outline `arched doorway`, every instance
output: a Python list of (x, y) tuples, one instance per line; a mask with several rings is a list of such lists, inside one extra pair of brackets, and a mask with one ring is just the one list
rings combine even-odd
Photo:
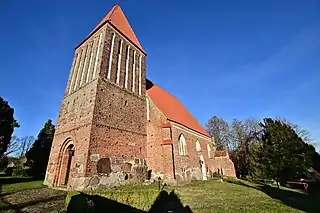
[(207, 176), (206, 167), (203, 155), (201, 153), (200, 158), (200, 162), (199, 160), (200, 163), (202, 175), (202, 179), (205, 180), (207, 180)]
[(64, 181), (63, 185), (67, 185), (70, 175), (70, 171), (71, 167), (72, 159), (74, 155), (74, 145), (72, 144), (68, 146), (64, 154), (64, 159), (66, 167), (65, 170), (66, 170), (65, 175)]
[(58, 174), (55, 185), (60, 186), (62, 186), (67, 185), (70, 178), (71, 171), (73, 158), (74, 156), (75, 148), (71, 140), (69, 139), (68, 139), (61, 148), (59, 155), (59, 161)]

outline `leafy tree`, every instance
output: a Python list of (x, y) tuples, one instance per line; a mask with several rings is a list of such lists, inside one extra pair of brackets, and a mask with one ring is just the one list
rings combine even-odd
[(282, 121), (291, 127), (302, 140), (307, 143), (311, 143), (312, 139), (311, 141), (311, 136), (310, 132), (305, 129), (302, 128), (298, 125), (293, 123), (287, 119), (283, 118), (280, 118), (282, 119), (278, 119)]
[(283, 181), (294, 178), (306, 171), (312, 164), (311, 159), (308, 148), (301, 138), (297, 134), (291, 126), (287, 124), (282, 121), (269, 118), (265, 118), (261, 124), (263, 131), (261, 141), (261, 145), (259, 162), (261, 165), (265, 165), (265, 172), (267, 176), (276, 180), (279, 187), (279, 181)]
[(219, 150), (227, 148), (231, 148), (229, 142), (229, 127), (228, 123), (221, 118), (220, 118), (216, 116), (211, 117), (209, 120), (206, 124), (206, 128), (209, 134), (214, 138), (215, 142), (216, 149)]
[(51, 120), (48, 120), (43, 127), (38, 135), (38, 136), (34, 143), (30, 149), (26, 154), (27, 160), (26, 164), (29, 168), (30, 170), (30, 174), (35, 177), (44, 177), (48, 161), (52, 143), (55, 130), (55, 126), (53, 125)]
[(236, 149), (230, 153), (230, 159), (234, 162), (236, 173), (238, 177), (255, 176), (262, 172), (258, 172), (258, 168), (256, 164), (257, 154), (260, 147), (260, 142), (259, 144), (260, 138), (261, 129), (259, 126), (259, 121), (252, 119), (248, 119), (241, 121), (234, 119), (231, 125), (231, 140), (235, 141)]
[(14, 128), (19, 127), (19, 125), (15, 119), (14, 118), (14, 109), (9, 105), (7, 101), (0, 97), (0, 158), (2, 158), (4, 154), (7, 150), (10, 143), (12, 134), (13, 134)]

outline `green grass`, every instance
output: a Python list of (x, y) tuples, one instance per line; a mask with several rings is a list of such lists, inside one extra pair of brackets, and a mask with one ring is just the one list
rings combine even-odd
[[(184, 206), (188, 205), (191, 209), (193, 213), (197, 213), (222, 212), (220, 213), (243, 212), (281, 212), (320, 212), (318, 197), (315, 195), (308, 195), (298, 190), (281, 187), (278, 189), (274, 186), (263, 185), (240, 180), (228, 180), (221, 182), (214, 180), (209, 181), (196, 181), (182, 186), (166, 187), (167, 192), (174, 190), (179, 197)], [(124, 204), (131, 205), (126, 201), (127, 192), (131, 191), (129, 199), (130, 201), (130, 197), (138, 197), (133, 194), (144, 190), (147, 191), (151, 189), (156, 190), (157, 186), (126, 186), (115, 189), (109, 190), (90, 191), (88, 199), (91, 200), (90, 195), (97, 195), (112, 199)], [(151, 206), (155, 198), (151, 199), (144, 199), (143, 206), (136, 202), (133, 206), (136, 208), (146, 210), (146, 206)], [(108, 204), (109, 200), (101, 200), (98, 202), (104, 203), (106, 209)]]
[[(173, 190), (178, 196), (184, 206), (188, 205), (191, 209), (193, 213), (206, 213), (213, 212), (217, 213), (221, 212), (226, 213), (237, 212), (241, 213), (266, 212), (320, 212), (319, 200), (320, 196), (312, 194), (308, 195), (300, 191), (283, 187), (277, 188), (273, 186), (258, 184), (246, 181), (232, 179), (228, 179), (221, 182), (216, 180), (204, 181), (196, 181), (180, 186), (172, 186), (164, 188), (169, 192)], [(129, 205), (139, 209), (147, 210), (153, 203), (158, 192), (157, 185), (146, 186), (136, 185), (128, 185), (119, 188), (104, 190), (100, 190), (87, 192), (91, 198), (106, 205), (114, 205), (109, 200), (114, 200), (118, 201), (121, 208)], [(8, 183), (2, 186), (2, 193), (14, 193), (18, 194), (25, 190), (37, 188), (42, 191), (41, 187), (45, 187), (41, 181), (30, 181), (27, 179), (16, 179), (12, 177), (0, 177), (0, 181)], [(71, 191), (67, 197), (67, 203), (72, 195), (80, 195)], [(0, 201), (0, 209), (9, 205)], [(83, 205), (86, 201), (80, 199), (79, 202)], [(108, 203), (104, 198), (109, 198)], [(126, 204), (121, 206), (119, 203)]]
[(2, 184), (1, 193), (5, 194), (8, 193), (13, 193), (29, 189), (41, 188), (45, 187), (47, 187), (43, 185), (43, 181), (34, 181), (29, 178), (21, 177), (2, 176), (0, 177), (0, 181)]
[(31, 181), (29, 182), (25, 182), (9, 184), (3, 185), (2, 189), (2, 193), (14, 193), (16, 192), (25, 190), (30, 189), (40, 188), (47, 187), (43, 185), (43, 181)]
[[(3, 195), (14, 193), (25, 190), (30, 189), (41, 188), (45, 187), (42, 183), (44, 182), (42, 181), (27, 181), (30, 179), (24, 178), (18, 178), (18, 179), (15, 177), (1, 176), (0, 178), (1, 186), (1, 197), (2, 198)], [(0, 209), (6, 208), (7, 207), (11, 205), (5, 203), (2, 199), (0, 201)], [(11, 212), (16, 212), (13, 210), (8, 210), (4, 212), (10, 213)], [(20, 181), (21, 182), (16, 182), (16, 181)], [(8, 184), (5, 183), (10, 183)]]
[(273, 199), (265, 193), (261, 191), (247, 186), (234, 184), (225, 182), (209, 181), (205, 182), (198, 182), (192, 183), (185, 187), (178, 187), (176, 190), (179, 194), (183, 204), (189, 204), (190, 208), (192, 209), (193, 213), (222, 212), (226, 213), (231, 212), (304, 212), (300, 210), (284, 204), (277, 199)]

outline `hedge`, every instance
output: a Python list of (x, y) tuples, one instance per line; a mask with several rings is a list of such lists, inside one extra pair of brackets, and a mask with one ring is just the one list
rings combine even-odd
[(131, 190), (122, 189), (120, 190), (115, 189), (96, 191), (86, 191), (82, 193), (78, 192), (69, 192), (66, 198), (66, 204), (68, 205), (72, 198), (73, 200), (74, 198), (72, 207), (77, 209), (73, 211), (82, 212), (91, 212), (94, 205), (94, 209), (99, 208), (99, 209), (104, 208), (101, 206), (107, 203), (100, 198), (105, 198), (142, 210), (147, 211), (149, 210), (159, 194), (159, 190), (155, 189), (144, 189), (146, 188), (138, 189), (134, 188)]
[(27, 169), (15, 168), (14, 168), (12, 172), (12, 176), (17, 177), (27, 177), (29, 176), (28, 173)]

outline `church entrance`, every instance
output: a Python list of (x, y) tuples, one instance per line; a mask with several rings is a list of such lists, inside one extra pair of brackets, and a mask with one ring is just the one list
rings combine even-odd
[(203, 155), (201, 153), (200, 158), (200, 163), (202, 175), (202, 179), (205, 180), (207, 180), (207, 176), (206, 167)]
[(63, 156), (60, 168), (60, 176), (59, 185), (67, 185), (70, 177), (70, 174), (72, 161), (74, 154), (74, 145), (72, 144), (70, 144), (65, 150), (63, 154)]

